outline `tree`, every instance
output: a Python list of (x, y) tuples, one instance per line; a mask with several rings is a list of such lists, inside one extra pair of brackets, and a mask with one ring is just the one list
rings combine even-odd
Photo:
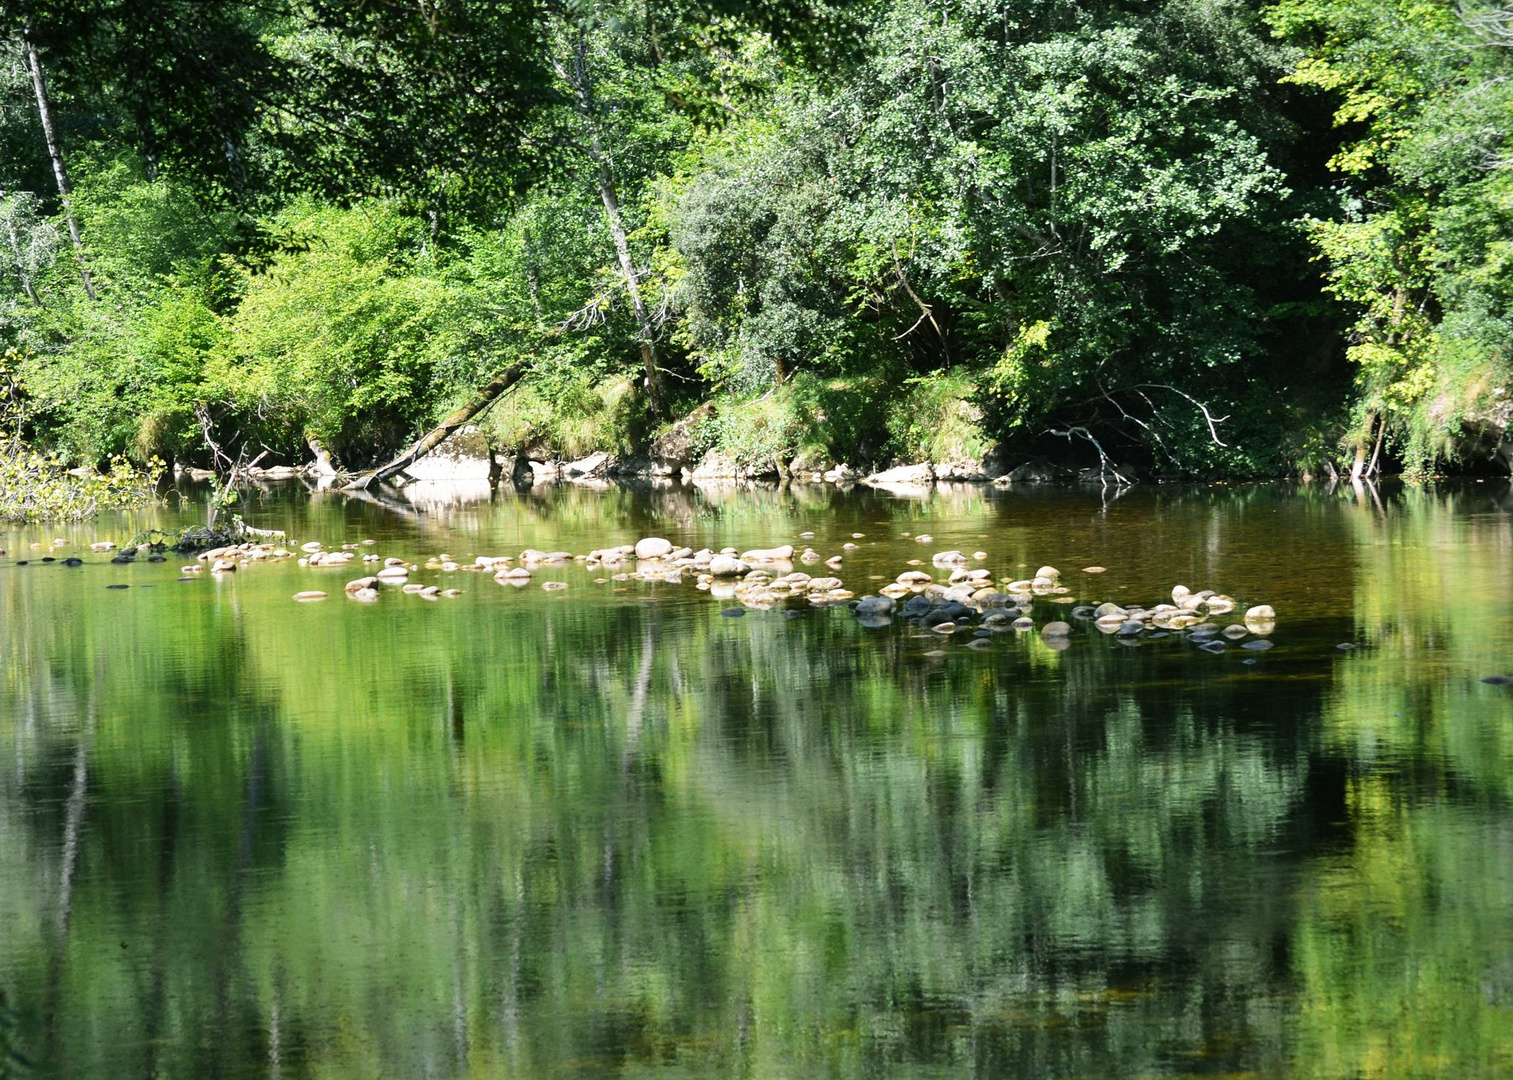
[(1513, 5), (1483, 2), (1373, 3), (1365, 0), (1283, 0), (1267, 14), (1279, 35), (1307, 50), (1288, 78), (1329, 93), (1336, 104), (1335, 122), (1347, 136), (1331, 164), (1344, 183), (1344, 198), (1334, 213), (1311, 222), (1313, 240), (1328, 269), (1330, 290), (1356, 314), (1348, 354), (1357, 371), (1357, 419), (1350, 437), (1356, 476), (1377, 468), (1383, 441), (1391, 433), (1410, 471), (1422, 473), (1439, 457), (1462, 419), (1485, 403), (1480, 397), (1505, 384), (1513, 359), (1513, 196)]
[(97, 298), (92, 282), (80, 232), (70, 199), (72, 189), (69, 180), (62, 147), (47, 89), (44, 69), (35, 39), (32, 22), (29, 18), (22, 23), (22, 34), (37, 105), (39, 119), (54, 173), (58, 194), (78, 265), (80, 277), (85, 291), (91, 300)]

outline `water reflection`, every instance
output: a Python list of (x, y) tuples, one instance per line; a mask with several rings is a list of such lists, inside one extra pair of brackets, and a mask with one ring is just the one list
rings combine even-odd
[[(1508, 666), (1513, 565), (1506, 486), (1353, 498), (1269, 488), (1138, 490), (1108, 504), (1095, 493), (1004, 494), (973, 487), (922, 500), (809, 488), (505, 488), (482, 503), (251, 499), (252, 522), (330, 541), (372, 536), (386, 553), (583, 549), (654, 530), (690, 542), (754, 546), (813, 529), (824, 553), (864, 531), (844, 575), (859, 582), (921, 554), (907, 532), (988, 550), (996, 567), (1105, 564), (1097, 587), (1151, 599), (1179, 580), (1269, 600), (1283, 613), (1275, 648), (1252, 665), (1178, 646), (1130, 648), (1087, 634), (1061, 653), (1009, 635), (982, 653), (859, 626), (843, 611), (757, 612), (735, 621), (689, 586), (595, 585), (575, 570), (566, 593), (503, 589), (476, 578), (455, 604), (291, 605), (309, 572), (259, 566), (224, 582), (177, 583), (171, 568), (0, 566), (0, 743), (14, 760), (0, 778), (0, 970), (22, 1051), (43, 1075), (518, 1076), (1499, 1075), (1513, 1066), (1513, 811), (1513, 695), (1477, 680)], [(131, 590), (105, 592), (109, 572), (130, 577)]]

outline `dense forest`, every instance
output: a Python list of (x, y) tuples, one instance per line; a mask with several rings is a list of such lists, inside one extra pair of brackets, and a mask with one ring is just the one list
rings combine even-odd
[(827, 5), (803, 0), (0, 0), (0, 406), (9, 436), (86, 465), (114, 456), (214, 465), (214, 452), (298, 465), (316, 441), (352, 469), (386, 459), (484, 387), (513, 383), (477, 421), (501, 452), (641, 454), (676, 427), (694, 460), (710, 450), (754, 469), (982, 459), (1117, 462), (1123, 473), (1162, 477), (1400, 470), (1413, 474), (1486, 462), (1507, 426), (1513, 333), (1513, 5), (1479, 0), (902, 0)]

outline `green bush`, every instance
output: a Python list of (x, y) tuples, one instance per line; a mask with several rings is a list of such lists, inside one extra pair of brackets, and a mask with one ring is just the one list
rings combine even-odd
[(0, 521), (25, 522), (84, 519), (104, 510), (143, 505), (155, 499), (155, 487), (163, 468), (161, 461), (151, 461), (145, 469), (139, 469), (123, 458), (112, 459), (108, 472), (70, 475), (61, 456), (28, 450), (12, 442), (0, 443)]
[(538, 371), (494, 407), (483, 426), (499, 446), (514, 450), (529, 450), (562, 460), (577, 459), (599, 450), (619, 455), (629, 454), (644, 440), (646, 417), (631, 379), (618, 377), (595, 384), (582, 377), (553, 378), (549, 372)]
[(251, 421), (264, 442), (289, 455), (299, 455), (306, 437), (317, 436), (342, 459), (358, 463), (386, 456), (422, 430), (433, 418), (452, 386), (470, 386), (489, 359), (484, 343), (489, 328), (484, 298), (422, 251), (421, 225), (388, 202), (369, 202), (348, 211), (304, 202), (279, 216), (273, 224), (299, 247), (282, 255), (267, 272), (245, 275), (240, 305), (230, 319), (228, 348), (217, 354), (208, 374), (214, 395), (231, 411)]

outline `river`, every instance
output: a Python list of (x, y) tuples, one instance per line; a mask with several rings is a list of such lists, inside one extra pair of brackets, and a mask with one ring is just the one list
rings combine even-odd
[(251, 492), (239, 509), (251, 525), (404, 560), (598, 548), (656, 535), (697, 548), (812, 543), (858, 596), (948, 547), (974, 553), (1003, 581), (1053, 564), (1077, 602), (1156, 603), (1178, 583), (1277, 609), (1271, 649), (1202, 650), (1180, 637), (1123, 640), (1077, 622), (1063, 649), (1034, 632), (944, 638), (904, 623), (866, 628), (843, 606), (782, 605), (737, 617), (695, 585), (625, 581), (581, 564), (541, 570), (521, 589), (469, 571), (415, 573), (462, 594), (433, 602), (388, 588), (370, 605), (342, 597), (353, 571), (261, 562), (230, 574), (179, 573), (186, 559), (116, 565), (87, 544), (204, 520), (196, 501), (86, 523), (0, 533), (0, 1051), (20, 1055), (16, 1074), (69, 1077), (851, 1077), (1504, 1076), (1513, 1074), (1513, 687), (1481, 680), (1513, 673), (1513, 500), (1506, 481), (1357, 492), (1265, 485), (1014, 492), (965, 487), (922, 498), (828, 488), (550, 487), (390, 506), (301, 493)]

